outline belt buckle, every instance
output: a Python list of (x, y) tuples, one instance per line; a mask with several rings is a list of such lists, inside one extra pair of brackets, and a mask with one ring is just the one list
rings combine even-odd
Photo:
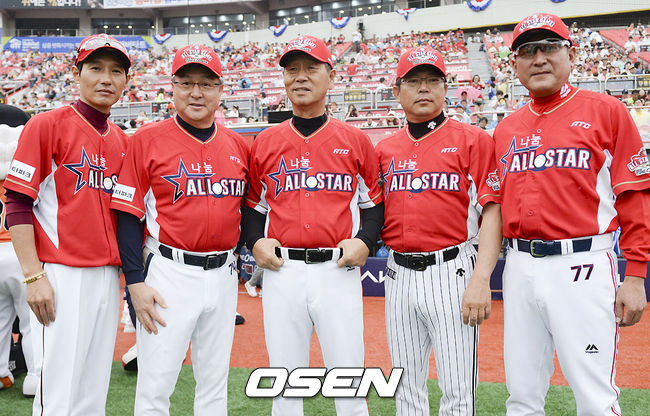
[(422, 271), (426, 270), (427, 266), (425, 260), (425, 256), (421, 254), (412, 254), (414, 255), (409, 255), (407, 258), (407, 266), (412, 269), (418, 271)]
[(535, 240), (530, 240), (530, 252), (531, 256), (537, 258), (541, 258), (546, 256), (546, 254), (536, 253), (535, 248), (534, 248), (536, 243), (543, 243), (546, 241), (539, 239), (533, 239)]
[(308, 264), (313, 264), (322, 263), (323, 261), (323, 251), (320, 249), (305, 249), (305, 263)]
[(219, 261), (220, 255), (212, 254), (214, 255), (209, 255), (205, 256), (205, 261), (203, 267), (204, 270), (210, 270), (219, 267)]

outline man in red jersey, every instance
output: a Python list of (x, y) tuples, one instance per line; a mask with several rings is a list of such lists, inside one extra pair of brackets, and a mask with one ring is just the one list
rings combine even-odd
[[(247, 244), (252, 247), (257, 266), (265, 268), (263, 305), (266, 341), (271, 366), (292, 369), (309, 366), (309, 349), (314, 327), (318, 335), (326, 367), (364, 367), (362, 296), (360, 269), (369, 254), (369, 247), (376, 242), (383, 219), (382, 193), (378, 186), (378, 160), (369, 138), (359, 130), (325, 115), (326, 92), (332, 88), (335, 78), (330, 52), (322, 40), (309, 36), (299, 36), (289, 42), (280, 60), (286, 90), (293, 107), (293, 118), (262, 132), (253, 143), (250, 162), (250, 188), (246, 198), (248, 231)], [(291, 416), (302, 415), (302, 399), (280, 397), (273, 400), (273, 415)], [(368, 415), (368, 409), (364, 399), (336, 399), (335, 405), (339, 415)], [(361, 218), (364, 229), (359, 231)]]
[[(498, 185), (495, 175), (492, 138), (480, 129), (446, 117), (443, 111), (447, 90), (445, 65), (441, 54), (429, 47), (417, 47), (404, 52), (398, 63), (396, 84), (393, 88), (394, 95), (404, 110), (408, 125), (393, 136), (381, 141), (377, 146), (384, 182), (385, 208), (385, 227), (382, 233), (383, 240), (391, 249), (385, 279), (387, 334), (393, 367), (403, 367), (405, 371), (396, 396), (396, 415), (429, 415), (427, 385), (430, 352), (434, 350), (440, 388), (443, 392), (439, 409), (441, 415), (474, 415), (477, 378), (477, 361), (478, 325), (490, 316), (490, 279), (501, 245), (501, 228)], [(478, 256), (470, 241), (479, 231), (478, 218), (483, 215)]]
[[(650, 248), (650, 166), (637, 129), (624, 105), (613, 97), (573, 87), (567, 82), (576, 53), (567, 27), (557, 16), (541, 13), (526, 17), (516, 26), (513, 37), (513, 67), (520, 81), (530, 91), (531, 101), (501, 122), (494, 132), (496, 161), (501, 182), (503, 233), (510, 247), (504, 272), (504, 314), (506, 382), (510, 396), (506, 403), (508, 415), (543, 414), (545, 398), (553, 370), (553, 356), (556, 351), (562, 370), (574, 393), (578, 415), (620, 415), (619, 392), (614, 380), (619, 326), (633, 325), (640, 320), (646, 304), (644, 281)], [(624, 283), (619, 287), (618, 262), (613, 250), (613, 232), (620, 226), (622, 230), (620, 244), (627, 262)]]
[(25, 278), (27, 300), (34, 314), (32, 321), (34, 342), (41, 349), (42, 357), (41, 381), (33, 404), (33, 415), (104, 414), (118, 319), (119, 295), (118, 269), (120, 262), (115, 234), (116, 218), (109, 208), (109, 203), (126, 148), (127, 137), (116, 125), (108, 121), (111, 107), (120, 97), (129, 78), (130, 62), (126, 48), (111, 36), (101, 34), (88, 37), (81, 42), (72, 72), (79, 83), (80, 98), (75, 104), (34, 116), (24, 127), (6, 180), (8, 217), (11, 238)]
[[(110, 206), (119, 211), (118, 240), (125, 276), (138, 321), (137, 333), (138, 377), (134, 414), (169, 414), (169, 402), (191, 340), (193, 368), (197, 384), (194, 405), (195, 415), (227, 415), (227, 383), (234, 330), (238, 283), (234, 250), (240, 238), (240, 208), (245, 192), (249, 153), (248, 146), (241, 136), (214, 122), (214, 116), (223, 89), (221, 64), (215, 51), (205, 45), (191, 45), (177, 50), (172, 65), (172, 80), (177, 117), (139, 128), (133, 137)], [(144, 268), (142, 262), (145, 225), (146, 231)]]

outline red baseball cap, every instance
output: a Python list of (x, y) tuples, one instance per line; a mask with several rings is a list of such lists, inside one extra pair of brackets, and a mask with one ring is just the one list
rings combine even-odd
[(522, 44), (526, 42), (528, 38), (527, 33), (536, 30), (544, 30), (550, 32), (551, 36), (567, 40), (571, 43), (570, 33), (569, 29), (559, 17), (553, 14), (537, 13), (523, 19), (515, 28), (513, 34), (513, 38), (511, 50), (514, 51)]
[(222, 78), (222, 66), (218, 54), (211, 48), (204, 45), (197, 44), (195, 45), (188, 45), (178, 50), (175, 55), (172, 64), (172, 75), (173, 75), (184, 66), (191, 64), (196, 64), (203, 65), (219, 77)]
[(289, 55), (293, 52), (302, 52), (307, 54), (317, 60), (321, 62), (329, 64), (333, 69), (333, 60), (329, 49), (321, 39), (312, 36), (304, 35), (292, 39), (287, 45), (279, 61), (281, 67), (285, 66)]
[(421, 46), (415, 48), (407, 49), (400, 57), (397, 68), (397, 78), (402, 78), (409, 72), (416, 67), (422, 65), (430, 65), (441, 71), (446, 78), (446, 68), (444, 63), (444, 59), (441, 53), (428, 46)]
[(116, 54), (122, 61), (127, 72), (131, 66), (131, 62), (126, 47), (112, 36), (105, 34), (97, 34), (84, 38), (81, 42), (77, 50), (77, 56), (75, 60), (75, 66), (81, 63), (85, 60), (94, 52), (100, 49), (105, 48), (116, 52)]

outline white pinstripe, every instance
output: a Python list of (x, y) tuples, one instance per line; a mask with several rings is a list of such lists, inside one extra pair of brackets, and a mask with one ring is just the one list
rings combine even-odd
[[(440, 403), (439, 415), (470, 416), (475, 414), (474, 396), (477, 381), (476, 348), (478, 337), (478, 330), (462, 323), (461, 305), (463, 292), (471, 277), (475, 262), (476, 251), (470, 243), (459, 244), (460, 252), (456, 259), (444, 263), (438, 262), (421, 272), (397, 265), (394, 260), (392, 250), (386, 267), (395, 271), (394, 277), (387, 277), (385, 281), (386, 297), (386, 324), (388, 341), (393, 367), (402, 367), (405, 371), (396, 395), (397, 416), (410, 416), (429, 415), (428, 393), (426, 383), (428, 377), (429, 359), (432, 347), (435, 355), (439, 384), (443, 394)], [(461, 269), (465, 270), (462, 276), (456, 273)]]

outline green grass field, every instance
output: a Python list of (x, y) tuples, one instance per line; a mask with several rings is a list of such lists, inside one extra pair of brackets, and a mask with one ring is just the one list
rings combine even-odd
[[(229, 414), (235, 416), (266, 416), (271, 414), (271, 399), (249, 399), (244, 396), (245, 385), (251, 369), (231, 368), (229, 380)], [(137, 374), (124, 372), (118, 362), (114, 363), (108, 399), (107, 416), (121, 416), (132, 415)], [(480, 383), (477, 392), (477, 415), (492, 416), (505, 414), (505, 402), (507, 395), (505, 385), (497, 383)], [(171, 415), (186, 416), (193, 416), (193, 400), (194, 382), (191, 367), (184, 366), (171, 401)], [(0, 416), (24, 416), (31, 415), (31, 400), (23, 398), (21, 389), (23, 376), (17, 379), (16, 385), (5, 391), (0, 391)], [(547, 397), (546, 413), (550, 416), (576, 415), (574, 399), (569, 387), (552, 386)], [(624, 416), (638, 416), (647, 415), (650, 407), (650, 390), (623, 389), (620, 402)], [(318, 397), (305, 400), (305, 416), (335, 416), (333, 400)], [(383, 399), (371, 394), (368, 398), (370, 414), (374, 416), (385, 416), (394, 415), (395, 409), (394, 399)], [(431, 415), (437, 415), (440, 391), (435, 380), (429, 380)]]

